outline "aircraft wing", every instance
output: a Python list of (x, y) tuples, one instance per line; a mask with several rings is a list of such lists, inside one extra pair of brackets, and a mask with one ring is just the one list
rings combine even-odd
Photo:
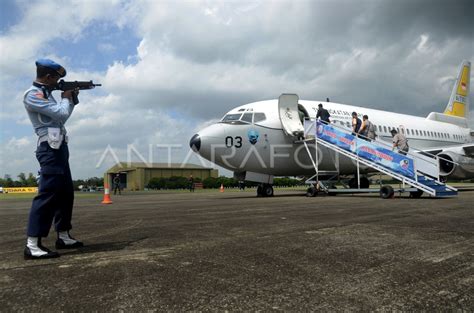
[(466, 154), (466, 155), (471, 156), (473, 156), (474, 158), (474, 144), (468, 144), (470, 145), (466, 145), (462, 147)]
[(444, 146), (436, 147), (428, 149), (421, 150), (420, 154), (429, 154), (436, 155), (442, 152), (447, 150), (451, 151), (454, 150), (458, 152), (464, 152), (465, 155), (468, 156), (474, 157), (474, 143), (468, 143), (470, 144), (465, 144), (450, 146)]

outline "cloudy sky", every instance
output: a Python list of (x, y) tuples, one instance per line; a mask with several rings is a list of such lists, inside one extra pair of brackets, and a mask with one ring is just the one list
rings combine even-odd
[[(137, 151), (147, 160), (151, 157), (154, 162), (166, 162), (169, 150), (164, 145), (174, 145), (170, 152), (175, 163), (188, 159), (190, 138), (197, 130), (221, 117), (233, 107), (255, 101), (276, 98), (283, 92), (297, 93), (303, 100), (317, 100), (329, 97), (333, 101), (423, 116), (432, 111), (443, 112), (460, 63), (464, 59), (474, 61), (474, 1), (406, 0), (238, 1), (138, 1), (102, 0), (62, 1), (2, 0), (0, 4), (0, 125), (1, 129), (0, 175), (10, 174), (14, 177), (21, 172), (35, 172), (39, 169), (34, 153), (36, 140), (22, 102), (22, 95), (34, 79), (36, 58), (51, 58), (66, 67), (71, 80), (93, 80), (104, 85), (98, 90), (81, 92), (79, 104), (66, 126), (70, 135), (71, 167), (75, 178), (99, 177), (114, 161), (114, 156), (121, 160), (127, 160), (127, 146), (133, 147), (132, 156), (138, 161)], [(188, 161), (200, 164), (194, 154)]]

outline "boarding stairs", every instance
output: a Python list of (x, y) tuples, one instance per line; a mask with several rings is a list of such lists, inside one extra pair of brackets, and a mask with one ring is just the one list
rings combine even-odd
[[(334, 125), (312, 120), (313, 121), (305, 121), (305, 138), (303, 142), (309, 155), (316, 172), (316, 177), (323, 172), (318, 170), (317, 152), (315, 160), (310, 152), (308, 144), (314, 142), (317, 150), (319, 144), (346, 157), (356, 162), (357, 166), (357, 176), (359, 180), (359, 164), (362, 164), (375, 170), (391, 177), (401, 182), (403, 186), (408, 185), (429, 194), (434, 197), (451, 197), (457, 195), (457, 189), (439, 180), (440, 175), (439, 168), (439, 161), (437, 156), (410, 152), (405, 156), (391, 150), (391, 146), (385, 142), (378, 140), (368, 141), (356, 136), (352, 135), (351, 131)], [(395, 170), (386, 164), (381, 160), (379, 161), (374, 158), (365, 157), (359, 148), (365, 147), (365, 151), (375, 151), (379, 154), (383, 153), (386, 156), (392, 156), (398, 159), (402, 158), (413, 165), (413, 171), (411, 175)], [(339, 136), (344, 139), (346, 144), (337, 140), (333, 140), (322, 132), (329, 133), (334, 138)], [(347, 145), (348, 139), (352, 143), (349, 150)]]

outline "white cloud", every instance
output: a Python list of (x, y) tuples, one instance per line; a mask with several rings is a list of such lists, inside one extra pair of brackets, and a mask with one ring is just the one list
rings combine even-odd
[(100, 43), (98, 46), (98, 50), (104, 53), (108, 53), (113, 52), (117, 50), (117, 47), (109, 43)]
[(30, 145), (32, 141), (31, 138), (25, 137), (20, 138), (12, 137), (8, 142), (5, 148), (8, 150), (13, 150), (22, 149)]

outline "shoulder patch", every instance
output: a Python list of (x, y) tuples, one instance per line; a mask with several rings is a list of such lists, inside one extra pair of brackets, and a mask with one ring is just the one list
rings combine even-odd
[(34, 96), (38, 98), (43, 98), (44, 100), (44, 96), (42, 92), (38, 92), (34, 93)]

